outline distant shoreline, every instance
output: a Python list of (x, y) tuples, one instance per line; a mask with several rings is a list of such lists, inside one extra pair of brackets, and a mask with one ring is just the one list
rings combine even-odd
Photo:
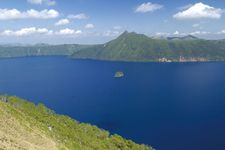
[(157, 39), (151, 38), (147, 36), (142, 34), (138, 34), (134, 32), (125, 32), (117, 38), (104, 44), (90, 45), (69, 44), (59, 45), (47, 45), (43, 44), (31, 46), (8, 46), (8, 47), (0, 45), (0, 58), (24, 57), (43, 56), (64, 56), (75, 59), (84, 59), (103, 60), (110, 61), (133, 62), (161, 62), (165, 63), (178, 62), (204, 62), (221, 61), (225, 61), (225, 40), (215, 40), (217, 41), (199, 39), (195, 37), (191, 36), (187, 36), (180, 38)]
[(122, 60), (106, 59), (102, 59), (86, 58), (74, 58), (70, 56), (62, 55), (40, 55), (38, 56), (26, 56), (10, 57), (0, 57), (0, 60), (9, 59), (26, 58), (36, 58), (41, 57), (45, 58), (50, 57), (55, 57), (55, 58), (59, 57), (59, 58), (61, 57), (73, 60), (85, 60), (98, 61), (115, 62), (133, 63), (160, 63), (164, 64), (175, 63), (205, 63), (210, 62), (208, 63), (213, 62), (225, 62), (225, 60), (195, 60), (197, 61), (189, 60), (185, 60), (181, 61), (177, 60), (165, 61), (143, 60)]

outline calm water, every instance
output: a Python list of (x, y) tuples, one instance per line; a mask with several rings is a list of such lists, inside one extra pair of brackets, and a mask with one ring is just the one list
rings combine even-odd
[[(32, 57), (28, 58), (4, 59), (0, 60), (0, 92), (19, 96), (23, 98), (29, 99), (36, 103), (40, 102), (55, 110), (58, 113), (68, 115), (80, 121), (91, 123), (135, 141), (139, 143), (143, 143), (151, 145), (158, 150), (209, 150), (214, 149), (221, 150), (225, 150), (225, 63), (173, 63), (169, 64), (149, 63), (133, 63), (111, 62), (83, 60), (73, 60), (61, 57)], [(124, 71), (126, 77), (119, 79), (113, 78), (114, 73), (119, 70)]]

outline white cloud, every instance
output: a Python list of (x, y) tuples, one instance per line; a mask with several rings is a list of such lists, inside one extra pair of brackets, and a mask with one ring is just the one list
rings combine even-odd
[(222, 31), (217, 32), (217, 34), (225, 34), (225, 30), (220, 30)]
[(67, 29), (62, 29), (54, 34), (58, 35), (77, 35), (82, 34), (82, 31), (81, 30), (77, 30), (66, 28)]
[(34, 4), (42, 4), (43, 0), (27, 0), (29, 3)]
[(62, 19), (55, 23), (55, 26), (60, 26), (69, 24), (71, 22), (67, 19)]
[(118, 31), (113, 31), (109, 30), (105, 32), (104, 31), (103, 36), (110, 37), (114, 37), (119, 35), (120, 34), (122, 33)]
[(95, 26), (92, 24), (86, 24), (85, 27), (87, 29), (93, 29)]
[(44, 28), (28, 27), (29, 28), (24, 28), (17, 30), (5, 30), (1, 32), (0, 33), (1, 36), (10, 36), (21, 37), (33, 35), (46, 35), (44, 36), (49, 35), (47, 36), (55, 35), (59, 35), (63, 36), (72, 35), (76, 36), (83, 35), (83, 32), (80, 30), (69, 29), (69, 28), (62, 29), (58, 31), (48, 30), (50, 29)]
[[(163, 37), (178, 36), (185, 36), (189, 35), (198, 36), (205, 35), (214, 34), (216, 34), (211, 32), (205, 31), (196, 31), (187, 33), (176, 31), (174, 33), (164, 32), (159, 32), (155, 33), (155, 36), (158, 37)], [(223, 31), (219, 32), (222, 33), (222, 32)], [(224, 32), (225, 34), (225, 29)]]
[(33, 4), (42, 5), (40, 4), (45, 4), (51, 6), (55, 5), (56, 3), (56, 1), (52, 0), (27, 0), (29, 3)]
[(146, 2), (148, 3), (144, 3), (138, 6), (135, 10), (136, 13), (143, 13), (152, 12), (160, 9), (164, 7), (163, 6), (159, 4), (154, 4), (150, 2)]
[(114, 26), (113, 29), (116, 30), (121, 30), (123, 28), (120, 26)]
[(0, 9), (0, 20), (5, 20), (22, 19), (46, 19), (57, 18), (59, 16), (59, 12), (53, 9), (47, 10), (47, 9), (40, 11), (39, 11), (32, 9), (28, 10), (24, 12), (22, 12), (16, 9)]
[(45, 28), (39, 28), (35, 30), (38, 32), (36, 33), (42, 33), (42, 34), (50, 32), (49, 31), (49, 30)]
[(8, 36), (26, 36), (34, 34), (50, 34), (48, 33), (53, 32), (45, 28), (41, 28), (32, 27), (28, 28), (23, 28), (19, 30), (14, 31), (12, 30), (6, 30), (1, 33), (1, 35)]
[(74, 34), (75, 31), (73, 29), (65, 28), (67, 29), (62, 29), (58, 32), (57, 33), (57, 34), (62, 35), (69, 35)]
[(204, 4), (200, 2), (201, 3), (197, 3), (187, 9), (183, 11), (179, 12), (173, 16), (176, 19), (199, 19), (203, 18), (216, 19), (220, 19), (222, 15), (224, 12), (224, 10), (219, 8), (215, 8), (211, 6)]
[(74, 34), (80, 34), (84, 33), (80, 30), (78, 30), (74, 32), (76, 33)]
[(177, 36), (183, 36), (188, 35), (186, 33), (182, 33), (178, 31), (176, 31), (172, 33), (166, 32), (158, 32), (154, 34), (154, 36), (159, 37), (164, 37)]
[(169, 36), (170, 34), (171, 33), (163, 32), (158, 32), (154, 34), (156, 35), (154, 36)]
[(213, 34), (211, 32), (203, 31), (197, 31), (189, 33), (191, 35), (200, 35)]
[(86, 14), (82, 13), (74, 15), (73, 14), (69, 15), (68, 16), (69, 19), (79, 19), (77, 20), (88, 19), (89, 18)]
[(180, 31), (176, 31), (172, 34), (177, 35), (181, 34), (178, 32)]

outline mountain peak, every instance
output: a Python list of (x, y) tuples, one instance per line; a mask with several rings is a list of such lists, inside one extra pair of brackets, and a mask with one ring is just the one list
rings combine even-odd
[(188, 35), (183, 38), (190, 39), (198, 39), (198, 38), (192, 35)]
[(169, 37), (166, 39), (171, 40), (197, 40), (198, 38), (192, 35), (185, 35), (187, 36), (179, 37)]
[(131, 32), (125, 31), (118, 37), (118, 39), (125, 38), (133, 37), (138, 38), (144, 38), (142, 37), (146, 38), (150, 38), (148, 37), (147, 36), (143, 34), (139, 34), (135, 32)]
[(126, 30), (121, 34), (123, 35), (124, 34), (125, 35), (130, 33)]
[(126, 30), (119, 36), (121, 37), (128, 36), (132, 34), (137, 34), (134, 32), (129, 32)]

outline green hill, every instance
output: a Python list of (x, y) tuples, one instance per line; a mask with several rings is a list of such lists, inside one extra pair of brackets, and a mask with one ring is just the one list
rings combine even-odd
[(38, 44), (36, 45), (0, 45), (0, 58), (4, 58), (19, 57), (38, 56), (69, 56), (78, 51), (82, 49), (90, 47), (92, 45), (84, 45), (72, 44), (56, 45)]
[(84, 58), (106, 60), (133, 61), (225, 61), (225, 40), (207, 40), (199, 39), (193, 36), (177, 37), (173, 37), (165, 39), (157, 39), (151, 38), (142, 34), (130, 33), (126, 31), (120, 36), (116, 39), (105, 44), (99, 45), (92, 47), (86, 48), (76, 52), (73, 55), (74, 58)]
[(32, 45), (0, 45), (0, 58), (11, 57), (41, 56), (68, 56), (73, 58), (86, 59), (108, 60), (119, 61), (142, 61), (167, 62), (197, 61), (225, 61), (225, 40), (208, 40), (200, 39), (190, 35), (182, 37), (153, 38), (147, 36), (142, 34), (138, 34), (134, 32), (130, 33), (126, 31), (117, 38), (111, 41), (104, 44), (92, 45), (81, 45), (75, 44), (55, 45), (42, 44)]
[(42, 104), (36, 105), (30, 102), (21, 99), (16, 97), (7, 96), (0, 96), (0, 124), (1, 122), (0, 131), (0, 150), (6, 150), (4, 149), (15, 150), (21, 149), (38, 150), (94, 150), (151, 150), (153, 149), (144, 145), (139, 145), (129, 140), (124, 139), (118, 135), (110, 135), (109, 132), (100, 129), (94, 126), (88, 124), (80, 123), (66, 116), (56, 114), (51, 110), (47, 108)]

